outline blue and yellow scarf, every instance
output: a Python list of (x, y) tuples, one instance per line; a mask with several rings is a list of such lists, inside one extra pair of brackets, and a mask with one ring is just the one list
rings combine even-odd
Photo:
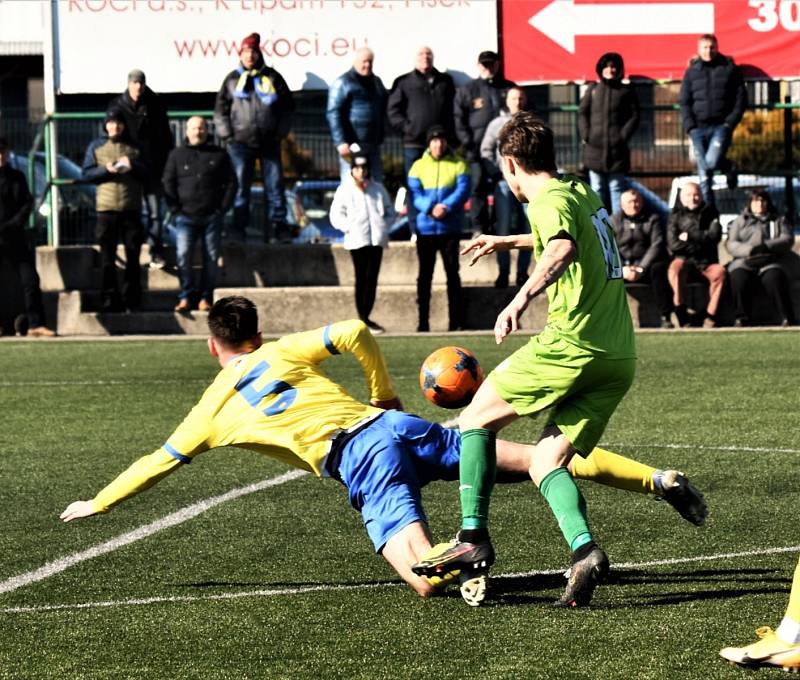
[(238, 98), (248, 98), (247, 85), (252, 78), (253, 84), (253, 88), (259, 99), (263, 105), (269, 106), (275, 103), (278, 97), (277, 93), (270, 78), (257, 69), (247, 70), (241, 64), (237, 69), (240, 75), (235, 88), (234, 96)]

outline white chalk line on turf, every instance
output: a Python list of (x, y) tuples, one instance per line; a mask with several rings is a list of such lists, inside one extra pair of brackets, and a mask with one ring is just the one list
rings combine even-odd
[(719, 451), (742, 452), (767, 453), (800, 453), (800, 449), (792, 448), (761, 447), (757, 447), (730, 445), (707, 445), (685, 444), (645, 444), (612, 443), (605, 445), (611, 448), (642, 449), (662, 449), (685, 450), (700, 450)]
[[(382, 587), (392, 587), (405, 585), (399, 581), (388, 583), (356, 584), (351, 585), (337, 584), (323, 584), (293, 588), (267, 589), (197, 596), (169, 596), (88, 602), (80, 603), (7, 607), (0, 610), (3, 614), (28, 613), (43, 613), (57, 611), (129, 606), (141, 606), (155, 604), (190, 603), (231, 600), (245, 598), (272, 597), (308, 594), (308, 593), (372, 589)], [(612, 563), (612, 569), (618, 571), (628, 571), (653, 567), (701, 562), (706, 562), (800, 552), (800, 545), (737, 552), (664, 559), (638, 562)], [(564, 568), (493, 575), (492, 579), (502, 579), (525, 578), (563, 574)]]
[(108, 553), (168, 528), (181, 524), (218, 505), (255, 492), (291, 481), (308, 473), (302, 470), (295, 469), (276, 477), (263, 480), (246, 486), (233, 489), (225, 493), (202, 500), (183, 508), (160, 519), (82, 551), (50, 562), (37, 569), (12, 577), (0, 583), (0, 594), (10, 592), (19, 588), (44, 579), (63, 571), (83, 561)]

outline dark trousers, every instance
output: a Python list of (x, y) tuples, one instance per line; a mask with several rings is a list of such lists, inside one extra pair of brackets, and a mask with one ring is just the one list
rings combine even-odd
[[(404, 176), (407, 180), (410, 169), (414, 162), (420, 158), (423, 154), (425, 149), (421, 147), (404, 147), (403, 152)], [(410, 190), (407, 195), (407, 211), (409, 230), (412, 235), (416, 233), (416, 219), (417, 211), (413, 203), (413, 199)]]
[(665, 261), (657, 261), (651, 263), (649, 268), (640, 280), (641, 282), (650, 284), (654, 299), (660, 314), (663, 317), (669, 318), (673, 310), (673, 305), (672, 301), (673, 293), (668, 281), (667, 272), (669, 263)]
[(23, 235), (8, 244), (0, 245), (0, 263), (4, 266), (9, 265), (16, 268), (21, 283), (29, 327), (36, 328), (45, 325), (45, 320), (39, 276), (36, 270), (35, 259), (35, 249), (30, 247), (24, 235)]
[(772, 267), (760, 272), (739, 268), (730, 271), (729, 275), (734, 302), (736, 318), (746, 322), (750, 320), (752, 313), (752, 300), (754, 291), (760, 285), (766, 292), (780, 320), (794, 324), (794, 313), (787, 275), (778, 267)]
[(419, 325), (419, 330), (428, 330), (432, 279), (436, 260), (437, 253), (441, 253), (447, 280), (447, 287), (449, 318), (449, 330), (456, 330), (462, 327), (462, 313), (461, 284), (459, 272), (459, 266), (460, 234), (447, 234), (449, 235), (418, 236), (416, 246), (419, 264), (419, 270), (417, 282), (417, 297)]
[(256, 159), (260, 160), (262, 173), (265, 215), (266, 221), (263, 226), (263, 235), (265, 243), (276, 236), (275, 225), (285, 223), (287, 215), (281, 159), (281, 148), (279, 141), (260, 150), (237, 143), (228, 144), (228, 151), (239, 183), (234, 201), (234, 217), (230, 235), (233, 240), (245, 242), (246, 230), (250, 222), (250, 209), (251, 189), (255, 176)]
[(96, 237), (101, 250), (101, 266), (102, 274), (101, 289), (103, 306), (120, 306), (120, 296), (116, 268), (116, 256), (117, 244), (122, 241), (125, 251), (125, 266), (122, 290), (122, 300), (128, 308), (137, 308), (141, 302), (141, 289), (139, 257), (143, 239), (143, 230), (138, 211), (103, 211), (97, 213)]
[(491, 222), (489, 212), (488, 196), (491, 192), (491, 184), (488, 175), (480, 161), (470, 162), (471, 184), (470, 207), (469, 211), (472, 230), (483, 233), (487, 232)]
[(382, 259), (383, 250), (382, 246), (367, 246), (350, 251), (355, 273), (355, 303), (359, 318), (363, 321), (367, 321), (372, 311), (375, 302), (377, 285)]

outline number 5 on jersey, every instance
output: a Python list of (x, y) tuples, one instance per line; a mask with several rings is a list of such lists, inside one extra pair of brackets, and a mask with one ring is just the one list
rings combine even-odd
[(297, 389), (282, 380), (274, 380), (261, 387), (256, 387), (255, 382), (269, 370), (270, 366), (267, 361), (261, 361), (256, 365), (236, 384), (235, 388), (253, 408), (258, 408), (263, 400), (274, 395), (278, 395), (278, 399), (262, 410), (266, 416), (277, 415), (285, 411), (295, 400), (297, 393)]

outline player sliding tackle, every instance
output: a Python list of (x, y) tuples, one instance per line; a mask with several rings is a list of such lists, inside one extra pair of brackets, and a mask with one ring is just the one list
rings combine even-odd
[(497, 318), (494, 332), (498, 344), (519, 327), (519, 320), (532, 298), (544, 293), (549, 297), (546, 328), (492, 371), (460, 418), (462, 452), (460, 470), (461, 529), (450, 549), (435, 552), (413, 567), (416, 574), (429, 575), (454, 570), (470, 573), (476, 591), (485, 589), (485, 574), (496, 558), (488, 530), (489, 501), (496, 475), (496, 434), (519, 417), (550, 410), (550, 419), (536, 445), (529, 474), (550, 506), (573, 556), (570, 578), (559, 604), (570, 606), (586, 605), (608, 570), (608, 557), (594, 540), (588, 525), (585, 502), (567, 468), (574, 455), (587, 456), (597, 444), (609, 419), (633, 381), (635, 366), (634, 334), (622, 278), (622, 267), (606, 210), (595, 193), (577, 178), (558, 175), (551, 129), (529, 112), (518, 112), (502, 127), (497, 146), (504, 178), (517, 199), (528, 204), (527, 215), (533, 233), (513, 236), (479, 236), (462, 249), (462, 255), (474, 251), (471, 263), (495, 251), (515, 248), (532, 249), (537, 263), (527, 282)]
[[(346, 321), (264, 343), (259, 331), (256, 307), (244, 297), (228, 297), (217, 301), (209, 313), (209, 350), (223, 368), (197, 404), (159, 450), (138, 460), (90, 500), (73, 501), (60, 516), (65, 522), (105, 512), (136, 493), (143, 491), (208, 449), (229, 445), (250, 449), (323, 477), (332, 477), (345, 485), (351, 505), (361, 512), (368, 535), (377, 551), (418, 594), (429, 597), (442, 579), (431, 580), (415, 575), (410, 567), (431, 549), (430, 535), (421, 499), (421, 488), (435, 479), (453, 480), (458, 477), (460, 442), (458, 432), (396, 410), (401, 406), (377, 343), (362, 321)], [(598, 449), (575, 469), (576, 476), (623, 488), (661, 495), (693, 523), (702, 524), (706, 511), (702, 496), (676, 471), (661, 472)], [(324, 375), (320, 365), (325, 359), (349, 351), (363, 367), (370, 395), (370, 405), (360, 403)], [(498, 441), (498, 480), (521, 481), (527, 479), (531, 447)]]

